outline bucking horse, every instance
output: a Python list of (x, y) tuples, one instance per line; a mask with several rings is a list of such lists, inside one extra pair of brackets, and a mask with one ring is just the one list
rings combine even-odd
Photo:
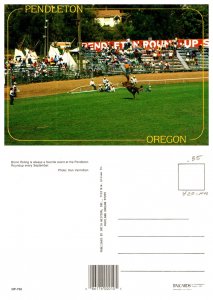
[(127, 80), (126, 82), (122, 82), (122, 85), (127, 88), (128, 91), (133, 95), (133, 99), (135, 99), (135, 94), (137, 93), (138, 95), (140, 91), (143, 91), (143, 87), (142, 85), (139, 87), (138, 87), (129, 81), (129, 77), (130, 76), (126, 75)]

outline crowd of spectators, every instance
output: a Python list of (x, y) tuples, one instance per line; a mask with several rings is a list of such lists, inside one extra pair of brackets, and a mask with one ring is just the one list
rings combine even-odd
[[(141, 47), (139, 44), (133, 47), (131, 42), (128, 38), (123, 49), (119, 47), (115, 47), (109, 42), (107, 47), (105, 47), (100, 51), (95, 51), (90, 49), (90, 47), (82, 47), (82, 53), (84, 57), (88, 62), (86, 67), (88, 72), (93, 76), (101, 75), (103, 74), (121, 72), (122, 66), (126, 69), (129, 69), (129, 73), (132, 73), (134, 71), (143, 72), (168, 72), (174, 69), (175, 62), (178, 63), (177, 54), (177, 50), (180, 49), (185, 52), (186, 58), (186, 62), (189, 66), (194, 65), (198, 67), (199, 65), (199, 60), (198, 58), (202, 50), (202, 47), (195, 49), (187, 47), (181, 42), (178, 45), (178, 40), (174, 39), (173, 41), (168, 43), (164, 42), (156, 48), (157, 47)], [(181, 63), (178, 64), (181, 66)]]
[(120, 74), (122, 71), (128, 74), (146, 72), (167, 72), (171, 71), (177, 59), (177, 49), (181, 49), (185, 51), (186, 55), (186, 63), (189, 65), (193, 65), (198, 66), (198, 59), (197, 55), (202, 49), (195, 50), (186, 48), (183, 43), (178, 45), (177, 39), (175, 39), (169, 43), (164, 42), (156, 48), (152, 47), (143, 47), (139, 44), (133, 47), (131, 40), (127, 38), (123, 48), (119, 47), (115, 47), (110, 43), (100, 51), (95, 51), (87, 47), (82, 46), (81, 53), (83, 64), (83, 69), (81, 73), (77, 70), (70, 70), (67, 65), (63, 60), (62, 55), (56, 55), (53, 57), (48, 57), (48, 56), (34, 60), (28, 55), (27, 59), (20, 56), (14, 58), (9, 58), (5, 63), (5, 75), (9, 72), (12, 77), (17, 72), (22, 78), (24, 82), (35, 82), (43, 79), (46, 77), (53, 77), (56, 72), (66, 73), (68, 71), (73, 73), (73, 78), (78, 79), (84, 77), (94, 77), (106, 74)]
[(193, 49), (192, 50), (188, 49), (185, 52), (186, 56), (186, 60), (185, 58), (186, 63), (190, 66), (194, 66), (198, 67), (199, 63), (198, 62), (198, 53), (201, 53)]
[[(122, 67), (128, 68), (130, 73), (134, 70), (138, 70), (148, 72), (155, 72), (157, 68), (161, 72), (165, 71), (169, 71), (171, 65), (173, 61), (176, 57), (177, 45), (177, 39), (168, 44), (164, 43), (156, 48), (152, 47), (140, 47), (139, 44), (135, 47), (133, 47), (131, 42), (128, 38), (123, 49), (114, 46), (109, 43), (107, 47), (105, 47), (99, 52), (91, 50), (90, 47), (82, 47), (82, 53), (85, 58), (88, 62), (87, 65), (87, 69), (89, 73), (93, 74), (93, 76), (98, 75), (102, 75), (102, 73), (114, 73), (119, 72)], [(182, 49), (185, 46), (181, 45)]]
[(11, 78), (18, 75), (20, 78), (21, 76), (23, 80), (27, 82), (36, 82), (36, 81), (45, 77), (49, 77), (53, 76), (54, 70), (50, 67), (55, 67), (57, 71), (66, 72), (68, 69), (67, 63), (64, 62), (62, 56), (58, 55), (55, 55), (55, 57), (49, 57), (47, 56), (41, 59), (39, 58), (35, 59), (37, 60), (30, 58), (32, 57), (27, 58), (19, 56), (15, 57), (16, 58), (9, 57), (9, 59), (5, 61), (4, 67), (5, 71), (5, 76), (9, 73)]

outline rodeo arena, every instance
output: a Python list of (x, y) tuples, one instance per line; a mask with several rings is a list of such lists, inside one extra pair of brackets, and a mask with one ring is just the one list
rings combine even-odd
[[(192, 72), (207, 71), (209, 67), (209, 56), (208, 39), (185, 39), (175, 38), (172, 40), (132, 40), (128, 39), (120, 41), (82, 42), (80, 47), (72, 49), (70, 42), (54, 42), (50, 44), (48, 52), (45, 57), (38, 56), (36, 52), (31, 49), (14, 49), (14, 56), (5, 59), (5, 86), (9, 87), (14, 92), (14, 96), (17, 96), (17, 91), (22, 96), (22, 91), (21, 86), (33, 83), (41, 83), (53, 81), (72, 80), (67, 91), (72, 93), (81, 92), (97, 91), (102, 92), (115, 92), (116, 88), (122, 87), (122, 83), (125, 79), (133, 85), (138, 85), (141, 90), (150, 91), (152, 84), (163, 83), (164, 77), (168, 84), (170, 80), (175, 80), (174, 74), (181, 73), (178, 77), (180, 79), (187, 77), (184, 72)], [(118, 75), (122, 75), (124, 79), (113, 80)], [(146, 74), (147, 78), (141, 80), (141, 74)], [(148, 73), (156, 76), (149, 77)], [(164, 72), (167, 76), (163, 77)]]

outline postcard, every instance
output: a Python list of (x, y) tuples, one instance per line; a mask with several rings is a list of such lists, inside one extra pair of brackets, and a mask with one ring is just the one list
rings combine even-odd
[(38, 3), (31, 1), (18, 4), (4, 1), (2, 8), (2, 32), (4, 36), (4, 75), (2, 72), (2, 102), (1, 143), (0, 236), (1, 278), (0, 299), (64, 300), (73, 299), (164, 299), (211, 300), (213, 295), (211, 281), (213, 270), (212, 208), (212, 132), (209, 120), (211, 116), (209, 76), (211, 60), (209, 54), (210, 41), (209, 32), (210, 3), (206, 2), (198, 4), (182, 3), (128, 3), (124, 1), (103, 3), (79, 1), (75, 3), (57, 1)]

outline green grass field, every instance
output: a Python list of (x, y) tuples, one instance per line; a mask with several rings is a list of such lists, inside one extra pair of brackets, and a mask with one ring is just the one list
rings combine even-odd
[[(206, 82), (204, 86), (204, 92), (202, 83), (184, 83), (165, 85), (152, 85), (152, 92), (144, 92), (137, 95), (134, 101), (131, 94), (125, 88), (117, 89), (115, 93), (100, 93), (96, 92), (73, 94), (66, 94), (20, 99), (15, 99), (15, 105), (11, 106), (6, 103), (5, 108), (6, 121), (5, 124), (5, 144), (8, 145), (148, 145), (146, 138), (149, 136), (187, 136), (187, 145), (208, 145), (208, 83)], [(205, 109), (203, 110), (203, 102), (205, 102)]]

